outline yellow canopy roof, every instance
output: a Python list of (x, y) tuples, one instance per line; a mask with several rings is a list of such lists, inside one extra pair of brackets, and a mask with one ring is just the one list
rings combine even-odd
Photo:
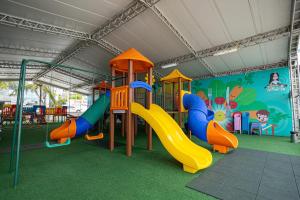
[(128, 61), (131, 60), (133, 61), (133, 68), (134, 72), (143, 72), (147, 70), (149, 68), (153, 67), (154, 65), (149, 59), (144, 56), (134, 48), (131, 48), (117, 56), (111, 60), (110, 61), (110, 66), (113, 67), (118, 70), (121, 71), (127, 72), (128, 70)]
[(179, 70), (176, 69), (174, 70), (169, 74), (166, 76), (162, 78), (161, 77), (161, 81), (174, 82), (178, 82), (178, 78), (181, 78), (183, 82), (184, 81), (192, 81), (192, 79), (187, 77), (188, 76), (183, 75)]

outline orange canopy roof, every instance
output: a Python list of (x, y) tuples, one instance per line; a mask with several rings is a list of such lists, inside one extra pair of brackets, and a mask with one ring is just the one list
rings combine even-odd
[(131, 48), (117, 56), (111, 60), (110, 61), (110, 66), (113, 67), (118, 70), (121, 71), (127, 72), (128, 70), (128, 61), (131, 60), (133, 61), (133, 68), (134, 72), (144, 72), (149, 68), (153, 67), (154, 65), (149, 59), (144, 56), (134, 48)]
[(174, 82), (178, 82), (178, 78), (181, 78), (182, 81), (192, 81), (192, 79), (187, 77), (188, 76), (183, 75), (179, 70), (176, 69), (174, 70), (169, 74), (166, 76), (162, 78), (161, 77), (161, 81)]

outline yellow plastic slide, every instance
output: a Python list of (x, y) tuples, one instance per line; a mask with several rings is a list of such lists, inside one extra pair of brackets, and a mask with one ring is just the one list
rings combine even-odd
[(177, 160), (183, 164), (183, 170), (187, 172), (194, 173), (201, 169), (207, 168), (211, 165), (212, 161), (212, 155), (208, 150), (201, 147), (192, 142), (185, 134), (173, 118), (160, 107), (154, 104), (151, 104), (150, 109), (147, 109), (141, 105), (137, 103), (131, 103), (131, 109), (132, 113), (136, 114), (143, 118), (154, 130), (158, 136), (166, 150)]

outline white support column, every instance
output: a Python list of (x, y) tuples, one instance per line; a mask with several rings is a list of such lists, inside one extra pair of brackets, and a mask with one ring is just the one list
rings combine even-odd
[(298, 51), (300, 23), (300, 1), (298, 0), (294, 0), (292, 4), (292, 8), (291, 21), (290, 29), (291, 35), (290, 33), (289, 50), (289, 65), (290, 69), (291, 91), (291, 102), (293, 113), (293, 130), (295, 131), (299, 131), (299, 125), (300, 111), (299, 107), (300, 91), (299, 93), (300, 85), (299, 71), (298, 58), (297, 51)]

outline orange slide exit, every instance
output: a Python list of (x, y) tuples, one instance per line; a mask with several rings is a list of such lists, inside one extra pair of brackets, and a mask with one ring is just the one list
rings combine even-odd
[(207, 130), (207, 139), (209, 144), (213, 145), (213, 149), (218, 151), (221, 153), (226, 153), (228, 152), (230, 148), (237, 148), (238, 146), (238, 140), (235, 135), (227, 131), (215, 121), (213, 120), (212, 120), (208, 123)]

